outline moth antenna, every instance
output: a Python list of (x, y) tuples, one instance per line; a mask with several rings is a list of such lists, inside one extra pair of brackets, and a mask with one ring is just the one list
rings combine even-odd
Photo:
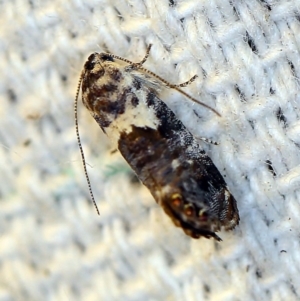
[(118, 59), (127, 63), (131, 65), (133, 69), (138, 69), (147, 73), (156, 78), (163, 83), (168, 87), (177, 91), (192, 101), (212, 111), (220, 117), (221, 117), (221, 114), (216, 110), (210, 106), (202, 102), (191, 96), (187, 93), (180, 89), (180, 87), (184, 87), (188, 85), (194, 81), (198, 76), (194, 75), (191, 79), (183, 83), (178, 85), (174, 84), (172, 84), (153, 72), (141, 66), (145, 63), (149, 56), (152, 45), (151, 43), (147, 48), (146, 53), (143, 59), (139, 63), (135, 63), (127, 59), (113, 54), (107, 53), (106, 54), (112, 57)]
[(145, 63), (149, 56), (152, 45), (153, 44), (149, 44), (146, 50), (146, 53), (143, 59), (139, 63), (135, 63), (135, 64), (138, 68), (140, 67)]
[(90, 180), (87, 171), (85, 158), (83, 150), (79, 133), (78, 118), (77, 108), (78, 106), (78, 98), (84, 74), (84, 70), (81, 74), (78, 85), (75, 99), (74, 103), (74, 107), (75, 123), (77, 140), (81, 155), (83, 167), (84, 167), (84, 171), (85, 175), (88, 185), (90, 195), (93, 203), (98, 215), (100, 215), (100, 213), (97, 205), (95, 201), (91, 186)]
[(187, 81), (183, 83), (176, 85), (173, 86), (181, 87), (185, 87), (192, 83), (192, 81), (193, 83), (195, 79), (198, 78), (198, 75), (195, 75)]
[(210, 106), (198, 100), (182, 90), (178, 87), (183, 87), (189, 84), (193, 81), (195, 80), (196, 76), (194, 76), (189, 80), (179, 85), (172, 84), (167, 81), (158, 75), (151, 71), (143, 67), (138, 67), (138, 69), (143, 71), (158, 79), (168, 87), (177, 91), (192, 101), (214, 112), (214, 113), (220, 117), (221, 117), (221, 114), (216, 110)]
[(120, 60), (126, 62), (131, 65), (135, 68), (139, 68), (145, 63), (149, 56), (152, 45), (153, 44), (149, 44), (146, 50), (146, 53), (143, 59), (139, 63), (135, 63), (127, 59), (117, 55), (109, 53), (104, 53), (107, 55)]

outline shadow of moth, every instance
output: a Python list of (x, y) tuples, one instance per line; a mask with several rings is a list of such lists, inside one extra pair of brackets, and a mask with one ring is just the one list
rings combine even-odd
[(141, 181), (149, 190), (156, 201), (171, 218), (176, 226), (181, 227), (186, 234), (194, 238), (204, 237), (208, 238), (212, 237), (219, 241), (222, 240), (214, 233), (223, 227), (227, 230), (233, 229), (239, 222), (239, 216), (236, 201), (230, 192), (222, 176), (212, 161), (198, 143), (196, 139), (186, 128), (173, 112), (159, 97), (160, 89), (165, 86), (175, 89), (188, 98), (208, 108), (219, 115), (217, 111), (192, 97), (180, 89), (194, 80), (196, 76), (181, 85), (172, 85), (165, 80), (142, 66), (149, 56), (151, 44), (144, 58), (140, 63), (135, 63), (121, 57), (107, 53), (94, 53), (90, 55), (84, 66), (78, 87), (75, 104), (75, 117), (77, 136), (90, 193), (99, 215), (86, 169), (85, 161), (79, 137), (77, 115), (77, 102), (80, 86), (82, 86), (82, 101), (102, 130), (106, 134), (128, 163)]

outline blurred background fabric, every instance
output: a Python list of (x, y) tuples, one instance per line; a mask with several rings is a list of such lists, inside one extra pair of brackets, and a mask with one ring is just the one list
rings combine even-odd
[[(213, 0), (97, 0), (43, 1), (5, 0), (0, 2), (0, 62), (1, 66), (0, 91), (0, 301), (120, 300), (124, 301), (155, 300), (177, 301), (300, 300), (300, 122), (299, 118), (300, 96), (300, 4), (299, 0)], [(79, 100), (79, 128), (93, 190), (101, 215), (97, 215), (90, 198), (75, 134), (73, 103), (81, 71), (88, 56), (94, 52), (110, 52), (137, 62), (142, 59), (149, 44), (153, 44), (146, 67), (172, 83), (182, 83), (197, 73), (198, 79), (183, 90), (220, 112), (221, 117), (183, 97), (175, 91), (162, 89), (161, 96), (194, 135), (218, 141), (217, 146), (199, 142), (208, 153), (224, 177), (237, 201), (241, 220), (236, 230), (219, 232), (222, 242), (205, 239), (193, 240), (173, 225), (145, 188), (141, 185), (120, 155), (113, 150), (106, 137)]]

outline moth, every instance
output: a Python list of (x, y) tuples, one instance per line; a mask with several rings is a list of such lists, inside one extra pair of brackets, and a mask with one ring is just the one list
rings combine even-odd
[(140, 63), (135, 63), (124, 58), (108, 53), (94, 53), (90, 55), (84, 66), (78, 87), (75, 104), (75, 117), (77, 136), (84, 165), (84, 168), (92, 198), (95, 203), (87, 173), (78, 130), (77, 113), (77, 102), (80, 86), (82, 86), (82, 99), (83, 103), (102, 130), (111, 140), (141, 181), (149, 190), (156, 201), (171, 218), (175, 225), (182, 228), (185, 233), (193, 238), (206, 237), (221, 240), (216, 234), (222, 227), (228, 230), (233, 229), (239, 222), (239, 214), (235, 199), (229, 190), (222, 176), (212, 161), (198, 143), (196, 138), (192, 135), (174, 113), (159, 97), (161, 88), (165, 86), (175, 89), (190, 99), (210, 109), (218, 114), (215, 110), (192, 97), (180, 89), (194, 80), (196, 76), (181, 85), (173, 85), (142, 66), (148, 58), (151, 46), (150, 44), (143, 59)]

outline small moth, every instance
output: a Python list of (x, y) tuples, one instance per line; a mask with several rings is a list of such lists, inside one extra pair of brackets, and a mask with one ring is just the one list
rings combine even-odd
[(176, 226), (181, 227), (186, 234), (194, 238), (204, 237), (208, 238), (212, 237), (219, 241), (222, 240), (214, 233), (223, 227), (227, 230), (233, 229), (239, 222), (239, 216), (236, 201), (230, 192), (222, 176), (212, 161), (198, 143), (196, 139), (186, 128), (173, 112), (158, 96), (162, 86), (166, 86), (175, 89), (190, 99), (210, 109), (219, 115), (215, 110), (193, 98), (180, 89), (194, 80), (196, 76), (181, 85), (172, 85), (157, 75), (142, 66), (149, 56), (151, 44), (144, 58), (140, 63), (135, 63), (121, 57), (107, 53), (94, 53), (90, 55), (84, 66), (78, 87), (75, 104), (75, 117), (77, 136), (83, 161), (84, 168), (93, 202), (95, 203), (86, 169), (84, 156), (80, 142), (77, 117), (77, 100), (81, 84), (82, 86), (82, 101), (102, 130), (111, 140), (118, 149), (141, 181), (149, 190), (157, 202), (171, 218)]

